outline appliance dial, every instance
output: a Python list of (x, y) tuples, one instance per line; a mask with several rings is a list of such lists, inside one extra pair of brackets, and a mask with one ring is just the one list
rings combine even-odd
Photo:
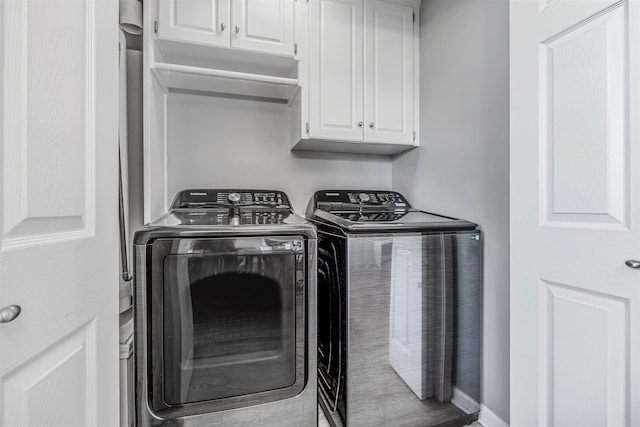
[(241, 199), (241, 198), (240, 194), (236, 193), (231, 193), (228, 195), (228, 199), (231, 203), (235, 204), (238, 203)]
[(359, 196), (360, 201), (363, 202), (368, 202), (370, 200), (370, 196), (368, 194), (364, 193), (360, 193)]

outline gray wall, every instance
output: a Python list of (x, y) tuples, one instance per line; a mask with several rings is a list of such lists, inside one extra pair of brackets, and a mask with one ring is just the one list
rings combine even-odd
[(291, 152), (289, 146), (289, 117), (286, 105), (244, 100), (218, 98), (194, 95), (170, 94), (168, 104), (168, 192), (170, 201), (178, 190), (188, 188), (271, 188), (286, 191), (298, 213), (304, 213), (307, 203), (314, 191), (324, 188), (356, 188), (391, 189), (391, 159), (387, 157), (327, 153)]
[(396, 157), (392, 162), (393, 189), (405, 194), (413, 204), (422, 208), (475, 221), (480, 224), (484, 232), (485, 254), (484, 270), (483, 375), (482, 403), (505, 421), (509, 420), (509, 153), (508, 0), (423, 0), (420, 19), (421, 91), (421, 148)]

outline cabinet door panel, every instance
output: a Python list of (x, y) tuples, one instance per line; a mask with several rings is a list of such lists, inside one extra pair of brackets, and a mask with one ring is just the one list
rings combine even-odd
[(229, 47), (229, 0), (159, 0), (158, 19), (159, 19), (158, 36), (161, 39), (208, 45)]
[(365, 113), (366, 125), (364, 138), (368, 142), (375, 142), (413, 144), (413, 67), (413, 8), (378, 0), (366, 0), (365, 5), (364, 47), (365, 93)]
[(358, 123), (363, 121), (363, 90), (362, 79), (363, 73), (362, 0), (316, 0), (310, 2), (310, 41), (309, 60), (310, 116), (309, 137), (314, 138), (321, 138), (350, 141), (363, 141), (363, 127)]
[(275, 54), (294, 56), (294, 0), (232, 0), (232, 31), (231, 44), (233, 48), (245, 49)]

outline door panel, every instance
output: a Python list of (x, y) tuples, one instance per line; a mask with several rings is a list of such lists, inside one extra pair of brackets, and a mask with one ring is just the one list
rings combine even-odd
[(542, 1), (512, 0), (511, 5), (511, 318), (511, 424), (521, 426), (631, 426), (640, 423), (640, 367), (634, 362), (640, 355), (640, 271), (625, 266), (625, 259), (640, 259), (640, 128), (637, 120), (630, 119), (640, 114), (640, 4), (637, 0), (573, 2), (564, 0)]
[(413, 8), (378, 0), (365, 1), (364, 50), (365, 90), (364, 94), (365, 116), (365, 142), (375, 142), (413, 144), (413, 57)]
[(540, 317), (541, 343), (547, 357), (541, 360), (541, 392), (545, 398), (540, 404), (547, 416), (546, 425), (568, 426), (572, 425), (625, 426), (625, 376), (628, 370), (627, 361), (628, 300), (590, 292), (580, 288), (544, 281), (540, 281)]
[(15, 304), (23, 309), (13, 321), (0, 325), (0, 426), (72, 425), (118, 425), (118, 216), (117, 178), (118, 142), (118, 2), (89, 0), (16, 0), (0, 3), (0, 90), (3, 96), (0, 111), (1, 148), (0, 231), (0, 309)]
[(626, 123), (626, 97), (628, 86), (625, 80), (625, 44), (626, 8), (617, 8), (592, 21), (541, 43), (540, 47), (541, 123), (544, 128), (541, 132), (542, 165), (542, 221), (548, 225), (558, 224), (590, 227), (595, 224), (608, 228), (624, 228), (628, 205), (628, 171), (625, 154), (629, 151), (625, 129)]
[(294, 0), (234, 0), (232, 4), (232, 17), (233, 35), (231, 39), (232, 48), (246, 49), (260, 52), (293, 56), (294, 52)]
[(95, 324), (91, 322), (81, 328), (76, 332), (43, 351), (34, 358), (15, 369), (4, 378), (2, 392), (4, 399), (4, 426), (78, 426), (95, 424), (98, 401), (95, 388), (97, 367), (95, 363)]
[[(35, 2), (33, 6), (22, 1), (6, 3), (5, 15), (7, 43), (3, 54), (6, 62), (4, 93), (6, 110), (4, 114), (4, 159), (3, 248), (20, 247), (44, 240), (67, 238), (91, 233), (93, 189), (86, 185), (85, 176), (90, 177), (94, 171), (90, 162), (94, 156), (95, 132), (89, 119), (93, 113), (95, 99), (91, 91), (92, 84), (87, 56), (94, 50), (85, 44), (86, 30), (82, 24), (87, 22), (87, 9), (78, 2), (62, 3)], [(23, 35), (18, 19), (23, 19), (33, 26)], [(61, 18), (58, 24), (51, 22), (51, 15)]]
[(323, 138), (348, 141), (363, 141), (363, 65), (362, 0), (312, 0), (310, 4), (309, 35), (310, 42), (309, 63), (309, 77), (310, 97), (309, 104), (310, 118), (309, 137), (314, 138)]
[(158, 0), (158, 37), (162, 39), (216, 46), (229, 47), (229, 0)]

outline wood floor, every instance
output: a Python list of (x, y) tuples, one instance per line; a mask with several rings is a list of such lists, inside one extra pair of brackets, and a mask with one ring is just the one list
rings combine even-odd
[[(327, 419), (321, 409), (319, 405), (318, 407), (318, 427), (331, 427)], [(482, 424), (477, 421), (474, 422), (468, 425), (470, 427), (484, 427)]]

